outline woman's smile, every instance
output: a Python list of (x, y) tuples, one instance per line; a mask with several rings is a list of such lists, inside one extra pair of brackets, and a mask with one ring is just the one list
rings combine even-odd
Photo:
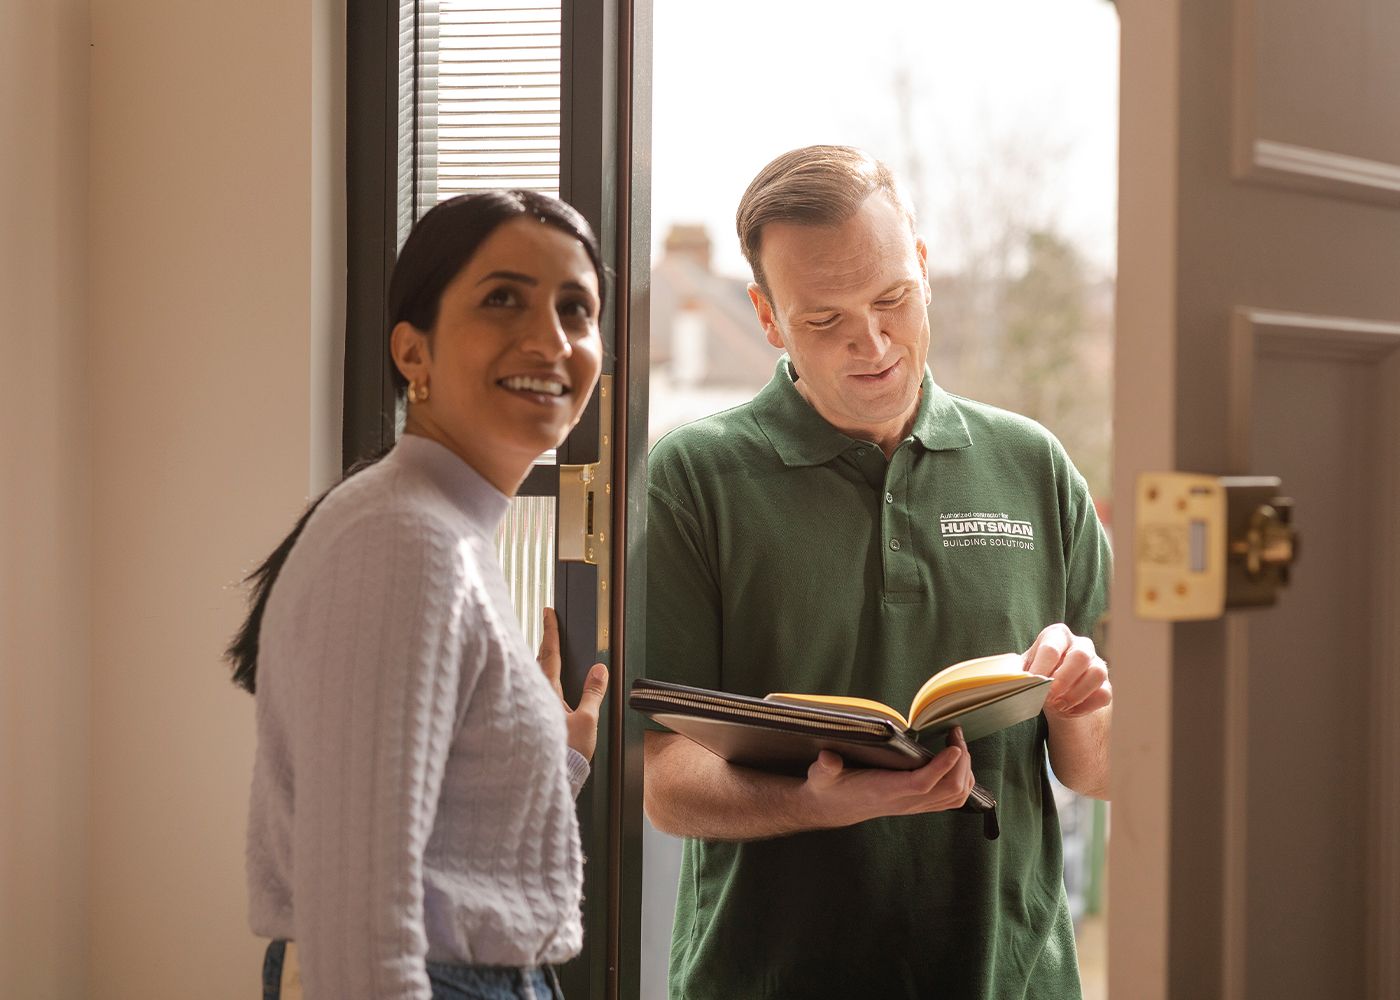
[(513, 395), (541, 405), (559, 406), (567, 402), (572, 390), (564, 378), (556, 375), (513, 375), (497, 380), (496, 384)]

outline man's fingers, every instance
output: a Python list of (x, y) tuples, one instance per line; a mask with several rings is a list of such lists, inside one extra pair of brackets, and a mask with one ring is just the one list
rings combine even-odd
[(959, 807), (965, 802), (975, 781), (971, 767), (971, 756), (959, 733), (949, 735), (950, 745), (931, 762), (913, 774), (920, 778), (915, 790), (920, 800), (911, 811), (928, 811), (930, 807), (939, 810)]
[(1105, 681), (1077, 699), (1069, 702), (1068, 707), (1061, 710), (1062, 715), (1072, 717), (1079, 717), (1090, 714), (1111, 704), (1112, 700), (1111, 683)]
[(912, 789), (916, 794), (923, 795), (928, 793), (963, 761), (968, 757), (965, 748), (954, 745), (945, 748), (929, 762), (918, 769), (908, 773)]
[(609, 677), (607, 669), (602, 663), (597, 663), (590, 670), (585, 682), (578, 706), (575, 711), (593, 718), (597, 717), (602, 702), (607, 690)]
[(1057, 623), (1048, 627), (1041, 632), (1026, 655), (1026, 670), (1031, 673), (1046, 676), (1053, 676), (1061, 662), (1076, 640), (1076, 638), (1066, 625)]
[(1064, 710), (1071, 710), (1104, 685), (1108, 675), (1106, 664), (1101, 658), (1092, 655), (1085, 664), (1074, 663), (1072, 670), (1068, 663), (1061, 670), (1053, 682), (1051, 698), (1055, 705)]
[(1054, 637), (1047, 637), (1045, 641), (1041, 642), (1038, 646), (1034, 657), (1028, 661), (1026, 669), (1030, 673), (1045, 676), (1053, 676), (1060, 664), (1068, 644), (1056, 642)]

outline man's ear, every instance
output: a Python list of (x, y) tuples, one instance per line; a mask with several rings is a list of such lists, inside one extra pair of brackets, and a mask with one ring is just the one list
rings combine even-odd
[(929, 279), (927, 263), (927, 246), (922, 238), (916, 237), (916, 252), (918, 257), (926, 307), (931, 301), (931, 283)]
[(390, 336), (390, 351), (392, 359), (402, 375), (411, 383), (427, 383), (431, 357), (427, 335), (407, 321), (401, 321), (394, 326)]
[(771, 302), (757, 283), (750, 282), (747, 288), (749, 297), (766, 338), (771, 345), (781, 350), (786, 348), (781, 331), (775, 319)]

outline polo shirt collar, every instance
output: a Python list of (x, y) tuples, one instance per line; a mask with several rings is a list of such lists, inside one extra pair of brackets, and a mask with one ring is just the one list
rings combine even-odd
[[(753, 412), (766, 437), (785, 464), (791, 467), (822, 465), (843, 453), (856, 442), (823, 419), (798, 391), (793, 380), (790, 358), (785, 353), (778, 361), (773, 378), (755, 398)], [(911, 434), (925, 449), (932, 451), (961, 449), (973, 444), (966, 423), (953, 398), (935, 383), (926, 366), (922, 383), (920, 403)]]

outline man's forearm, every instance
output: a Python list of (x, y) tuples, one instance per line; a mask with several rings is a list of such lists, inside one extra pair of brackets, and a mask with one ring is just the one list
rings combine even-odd
[(1057, 778), (1065, 785), (1079, 794), (1107, 800), (1109, 793), (1109, 745), (1112, 704), (1080, 718), (1065, 718), (1047, 713), (1050, 764)]
[(672, 835), (715, 840), (754, 840), (786, 835), (820, 827), (807, 799), (804, 780), (733, 766), (688, 739), (672, 734), (650, 732), (646, 733), (646, 767), (645, 806), (648, 817), (658, 830)]

